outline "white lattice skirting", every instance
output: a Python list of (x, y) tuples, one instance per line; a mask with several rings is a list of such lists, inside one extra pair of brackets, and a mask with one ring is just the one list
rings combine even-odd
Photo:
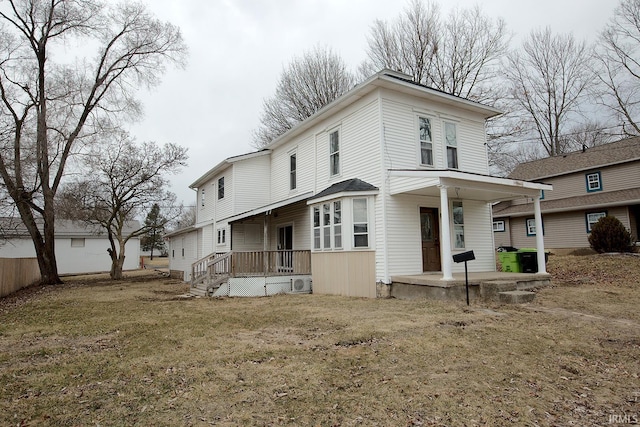
[(311, 276), (298, 275), (300, 276), (250, 277), (242, 277), (230, 278), (227, 283), (223, 283), (216, 291), (213, 296), (249, 297), (266, 296), (287, 293), (311, 293), (312, 289)]

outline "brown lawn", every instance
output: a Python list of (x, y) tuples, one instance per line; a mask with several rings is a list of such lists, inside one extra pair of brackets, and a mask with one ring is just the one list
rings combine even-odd
[(0, 301), (0, 425), (166, 425), (236, 425), (405, 426), (410, 425), (467, 426), (520, 425), (524, 426), (607, 425), (640, 419), (640, 257), (595, 255), (582, 257), (551, 257), (549, 269), (554, 275), (554, 286), (539, 290), (535, 302), (525, 306), (471, 305), (426, 301), (376, 300), (314, 295), (285, 295), (268, 298), (184, 299), (187, 286), (150, 270), (116, 283), (100, 277), (75, 277), (59, 287), (32, 287)]

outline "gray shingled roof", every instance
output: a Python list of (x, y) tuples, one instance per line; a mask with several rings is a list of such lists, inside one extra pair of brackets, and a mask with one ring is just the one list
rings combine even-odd
[(352, 192), (375, 191), (379, 188), (368, 183), (356, 178), (353, 179), (350, 179), (336, 183), (310, 198), (308, 199), (311, 200), (321, 198), (326, 196), (343, 192)]
[[(541, 200), (541, 213), (559, 211), (575, 210), (583, 208), (585, 209), (597, 206), (602, 207), (613, 206), (631, 203), (635, 201), (640, 201), (640, 188), (622, 190), (606, 192), (601, 192), (547, 201)], [(507, 201), (493, 206), (493, 216), (496, 218), (529, 214), (533, 215), (534, 211), (534, 207), (533, 203), (513, 205), (509, 206)]]
[(587, 148), (584, 152), (581, 150), (563, 155), (546, 158), (525, 163), (518, 165), (509, 176), (510, 178), (524, 180), (537, 180), (569, 173), (591, 169), (609, 165), (617, 164), (640, 159), (640, 137), (634, 137), (619, 141), (590, 148)]

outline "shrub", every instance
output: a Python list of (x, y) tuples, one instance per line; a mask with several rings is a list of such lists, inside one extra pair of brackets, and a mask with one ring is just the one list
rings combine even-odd
[(612, 252), (631, 252), (633, 247), (633, 240), (631, 234), (617, 218), (612, 216), (606, 216), (601, 218), (593, 225), (591, 233), (588, 238), (591, 248), (599, 253)]

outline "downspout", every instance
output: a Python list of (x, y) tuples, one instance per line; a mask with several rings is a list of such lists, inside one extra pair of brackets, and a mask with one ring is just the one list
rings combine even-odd
[(378, 88), (378, 103), (379, 125), (380, 164), (381, 170), (381, 189), (382, 217), (383, 263), (382, 282), (386, 284), (391, 284), (391, 279), (389, 275), (388, 246), (388, 241), (387, 212), (386, 208), (388, 195), (387, 193), (389, 176), (385, 164), (386, 143), (385, 136), (384, 118), (383, 113), (381, 92)]

